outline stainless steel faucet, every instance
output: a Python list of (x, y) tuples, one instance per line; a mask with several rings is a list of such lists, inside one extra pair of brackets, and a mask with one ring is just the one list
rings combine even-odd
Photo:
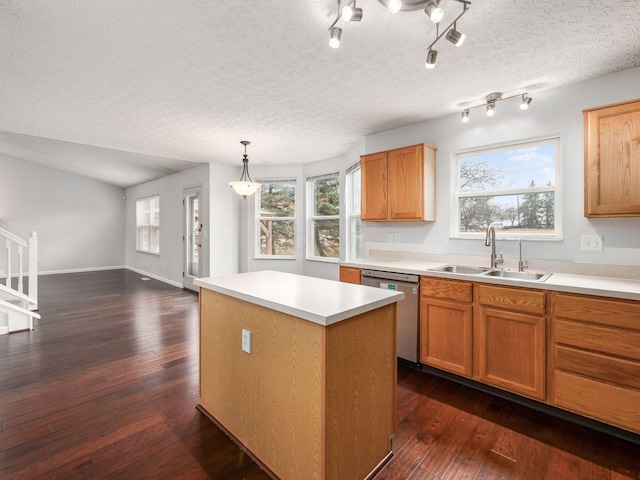
[(495, 229), (492, 224), (489, 224), (486, 231), (485, 246), (491, 246), (490, 265), (491, 268), (497, 268), (497, 265), (503, 263), (502, 254), (499, 259), (496, 253), (496, 248)]
[(522, 238), (519, 238), (519, 254), (518, 271), (523, 272), (525, 268), (527, 268), (528, 267), (526, 259), (523, 263), (522, 256)]

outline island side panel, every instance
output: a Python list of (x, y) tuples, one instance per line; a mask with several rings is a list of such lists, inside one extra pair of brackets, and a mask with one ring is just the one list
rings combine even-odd
[[(324, 424), (324, 375), (325, 327), (205, 289), (201, 289), (200, 405), (244, 445), (249, 451), (282, 480), (325, 479), (324, 464), (325, 451)], [(243, 328), (251, 330), (253, 338), (252, 353), (248, 354), (241, 350), (241, 332)]]
[(326, 369), (327, 395), (327, 480), (353, 480), (365, 478), (391, 451), (390, 440), (396, 429), (396, 389), (397, 379), (396, 304), (391, 304), (327, 327), (327, 365)]

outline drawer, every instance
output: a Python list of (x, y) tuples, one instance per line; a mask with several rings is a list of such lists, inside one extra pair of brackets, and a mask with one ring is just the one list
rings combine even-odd
[(629, 389), (592, 380), (562, 372), (555, 372), (555, 388), (554, 405), (602, 422), (635, 432), (640, 434), (640, 391)]
[(473, 298), (473, 286), (471, 282), (452, 280), (446, 280), (430, 277), (421, 277), (421, 295), (427, 297), (444, 298), (442, 299), (464, 302), (472, 302)]
[(578, 295), (556, 294), (556, 301), (555, 314), (556, 318), (569, 319), (609, 326), (613, 326), (640, 331), (640, 302), (604, 299)]
[(640, 363), (628, 360), (561, 346), (556, 346), (556, 369), (564, 371), (569, 373), (573, 373), (606, 383), (609, 383), (640, 390)]
[(569, 345), (583, 349), (636, 360), (640, 360), (640, 332), (607, 327), (585, 323), (562, 320), (556, 320), (556, 344)]
[(511, 287), (504, 287), (485, 285), (478, 285), (480, 304), (485, 306), (489, 306), (506, 309), (512, 311), (541, 315), (545, 315), (545, 293), (541, 291)]

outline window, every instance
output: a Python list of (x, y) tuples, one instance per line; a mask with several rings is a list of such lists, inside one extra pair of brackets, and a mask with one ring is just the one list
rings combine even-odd
[(307, 236), (307, 258), (315, 260), (337, 261), (340, 255), (339, 218), (339, 176), (337, 172), (327, 175), (307, 178), (308, 219)]
[(261, 186), (260, 194), (256, 196), (257, 240), (257, 257), (290, 257), (295, 257), (295, 207), (296, 179), (287, 179), (285, 180), (260, 180)]
[(143, 198), (136, 200), (136, 224), (137, 228), (136, 249), (141, 252), (159, 255), (159, 235), (160, 231), (159, 218), (159, 195)]
[(346, 244), (348, 249), (346, 253), (346, 259), (353, 259), (364, 257), (363, 244), (363, 231), (361, 219), (361, 171), (360, 162), (347, 169), (345, 180), (346, 180), (345, 197), (346, 195), (347, 225)]
[(453, 224), (453, 237), (480, 237), (491, 223), (495, 227), (497, 235), (503, 238), (561, 239), (560, 202), (560, 137), (536, 141), (524, 142), (497, 147), (460, 152), (455, 155), (454, 196), (455, 214)]

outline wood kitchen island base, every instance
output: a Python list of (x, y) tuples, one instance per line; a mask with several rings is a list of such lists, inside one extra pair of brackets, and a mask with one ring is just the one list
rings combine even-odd
[[(340, 480), (368, 478), (391, 455), (391, 438), (395, 431), (396, 379), (396, 305), (391, 303), (326, 326), (224, 294), (202, 288), (200, 297), (200, 407), (278, 479), (327, 479)], [(252, 331), (252, 354), (245, 353), (241, 348), (241, 329)]]

